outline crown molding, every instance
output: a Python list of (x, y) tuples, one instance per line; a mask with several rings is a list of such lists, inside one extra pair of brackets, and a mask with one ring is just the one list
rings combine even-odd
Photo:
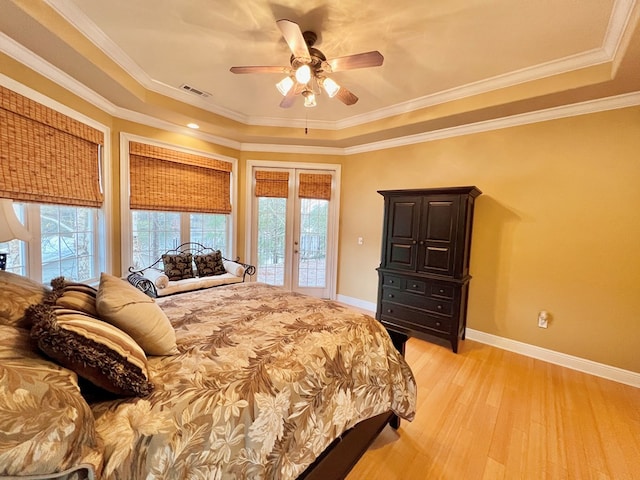
[(109, 101), (48, 62), (35, 54), (0, 31), (0, 51), (20, 63), (28, 67), (54, 83), (64, 88), (109, 114), (115, 116), (117, 107)]
[(338, 147), (329, 147), (271, 144), (244, 143), (194, 130), (117, 106), (38, 56), (6, 35), (0, 32), (0, 51), (37, 72), (41, 75), (114, 117), (165, 130), (192, 136), (216, 144), (241, 151), (330, 155), (350, 155), (409, 145), (533, 123), (640, 105), (640, 91), (627, 94), (569, 105), (465, 125), (344, 148)]
[(629, 23), (637, 0), (616, 0), (614, 6), (602, 47), (606, 54), (610, 60), (614, 59), (618, 52), (626, 29)]
[(292, 119), (248, 116), (232, 110), (221, 107), (151, 78), (121, 49), (109, 38), (83, 13), (70, 2), (63, 0), (44, 0), (54, 9), (144, 87), (155, 92), (247, 125), (273, 127), (299, 127), (310, 126), (315, 129), (338, 130), (348, 128), (444, 103), (572, 71), (593, 66), (612, 61), (623, 36), (636, 0), (615, 0), (606, 34), (602, 46), (593, 50), (500, 75), (494, 77), (429, 95), (360, 115), (353, 116), (339, 121), (318, 121), (308, 122), (302, 119)]
[(345, 155), (375, 151), (443, 139), (507, 128), (523, 125), (617, 109), (636, 106), (640, 105), (640, 91), (631, 93), (573, 104), (480, 122), (402, 137), (345, 148)]
[(242, 143), (240, 150), (247, 152), (259, 152), (282, 153), (307, 154), (328, 155), (345, 155), (345, 149), (338, 147), (303, 146), (298, 145), (276, 144), (266, 144), (246, 143)]
[(554, 61), (523, 69), (436, 93), (361, 115), (352, 117), (336, 122), (336, 128), (341, 129), (348, 128), (394, 116), (408, 113), (433, 106), (474, 96), (564, 73), (605, 63), (610, 60), (606, 53), (603, 49), (596, 49), (591, 51)]

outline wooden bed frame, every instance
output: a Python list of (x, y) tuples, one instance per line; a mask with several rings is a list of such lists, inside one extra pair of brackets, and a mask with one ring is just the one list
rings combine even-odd
[[(359, 423), (332, 442), (329, 446), (316, 460), (313, 464), (309, 466), (297, 480), (340, 480), (345, 478), (371, 444), (388, 423), (393, 429), (398, 429), (400, 425), (400, 417), (389, 411)], [(396, 348), (404, 357), (407, 336), (396, 332), (388, 332)]]

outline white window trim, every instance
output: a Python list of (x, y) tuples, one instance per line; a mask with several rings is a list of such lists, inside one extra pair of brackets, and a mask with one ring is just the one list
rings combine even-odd
[(329, 240), (335, 247), (335, 254), (332, 261), (328, 266), (328, 286), (330, 299), (336, 299), (338, 266), (340, 194), (341, 176), (341, 164), (335, 164), (255, 160), (247, 160), (245, 172), (246, 191), (245, 234), (245, 251), (244, 255), (245, 261), (250, 261), (254, 243), (255, 229), (253, 214), (253, 195), (255, 179), (253, 174), (254, 168), (277, 168), (333, 171), (335, 181), (332, 186), (331, 215), (337, 220), (331, 228), (331, 235)]
[(175, 144), (159, 141), (149, 138), (125, 132), (120, 132), (120, 196), (121, 218), (121, 267), (123, 276), (127, 273), (132, 261), (132, 254), (131, 209), (129, 208), (130, 190), (129, 142), (131, 141), (205, 157), (232, 163), (230, 192), (231, 196), (231, 206), (230, 223), (226, 241), (228, 246), (227, 258), (235, 258), (236, 242), (237, 209), (238, 159), (222, 155), (189, 148)]
[[(112, 172), (110, 167), (111, 161), (111, 129), (95, 120), (60, 103), (0, 73), (0, 85), (58, 112), (85, 124), (103, 133), (104, 143), (101, 153), (101, 159), (100, 170), (103, 195), (103, 204), (100, 210), (97, 235), (103, 241), (98, 243), (98, 270), (113, 271), (112, 239), (113, 235), (113, 186)], [(33, 262), (32, 253), (40, 239), (40, 227), (29, 226), (29, 228), (34, 238), (30, 241), (27, 247), (27, 262), (26, 267), (27, 275), (33, 278), (40, 278), (42, 266), (38, 266)]]

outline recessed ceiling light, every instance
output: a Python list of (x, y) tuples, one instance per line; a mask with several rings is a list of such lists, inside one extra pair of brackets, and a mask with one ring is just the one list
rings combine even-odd
[(188, 123), (187, 126), (192, 129), (199, 129), (199, 125), (195, 123)]

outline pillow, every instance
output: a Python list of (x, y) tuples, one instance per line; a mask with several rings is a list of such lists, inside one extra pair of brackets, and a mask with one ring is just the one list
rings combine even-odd
[(40, 283), (14, 273), (0, 270), (0, 324), (13, 326), (28, 329), (32, 327), (25, 315), (26, 310), (30, 305), (41, 303), (44, 297), (49, 291), (47, 287)]
[(110, 323), (124, 331), (136, 341), (148, 355), (169, 355), (178, 353), (177, 349), (175, 332), (169, 320), (154, 300), (126, 281), (102, 272), (96, 300), (97, 311), (101, 319)]
[(222, 258), (221, 252), (219, 250), (210, 254), (202, 255), (195, 255), (194, 258), (199, 277), (202, 277), (216, 275), (220, 275), (226, 273)]
[(143, 276), (153, 282), (157, 289), (162, 289), (167, 287), (169, 280), (168, 276), (164, 273), (158, 270), (151, 268), (149, 268), (142, 273)]
[(0, 477), (21, 478), (28, 475), (49, 475), (82, 465), (93, 470), (94, 476), (102, 464), (101, 446), (98, 441), (93, 413), (80, 392), (75, 373), (44, 358), (40, 352), (32, 354), (29, 349), (25, 350), (26, 356), (20, 356), (20, 350), (31, 343), (28, 329), (0, 325), (0, 427)]
[(105, 390), (119, 395), (136, 396), (145, 396), (153, 391), (153, 384), (149, 382), (146, 357), (143, 351), (132, 338), (114, 326), (78, 311), (43, 304), (30, 306), (27, 312), (32, 318), (33, 324), (31, 335), (37, 342), (40, 349), (48, 356), (60, 364)]
[(191, 254), (176, 254), (178, 255), (162, 254), (162, 260), (164, 267), (164, 272), (170, 280), (179, 280), (194, 277), (193, 273), (192, 256)]
[(96, 309), (96, 301), (97, 289), (91, 286), (85, 284), (68, 281), (63, 277), (58, 277), (51, 280), (52, 291), (44, 298), (44, 303), (62, 307), (83, 312), (94, 317), (98, 317)]
[(243, 277), (246, 269), (244, 266), (236, 262), (231, 261), (227, 260), (223, 260), (223, 264), (226, 271), (231, 274), (238, 277)]

